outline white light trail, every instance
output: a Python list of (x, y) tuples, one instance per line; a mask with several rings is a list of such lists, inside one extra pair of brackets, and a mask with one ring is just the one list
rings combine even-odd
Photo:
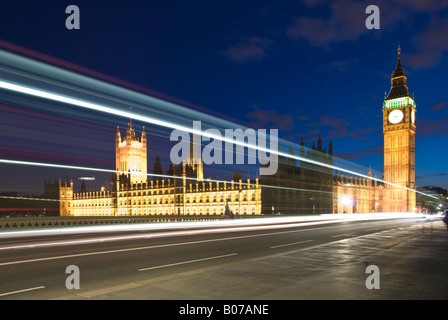
[[(69, 97), (19, 85), (0, 80), (0, 88), (20, 93), (42, 98), (73, 105), (92, 110), (132, 119), (146, 123), (150, 123), (156, 125), (167, 128), (175, 129), (202, 136), (241, 146), (258, 150), (267, 153), (273, 153), (279, 156), (306, 162), (316, 165), (347, 173), (400, 188), (425, 195), (434, 198), (434, 197), (410, 188), (399, 185), (350, 170), (309, 159), (274, 150), (271, 150), (267, 148), (249, 144), (244, 142), (205, 132), (173, 123), (154, 118), (116, 109), (98, 104), (93, 103)], [(109, 171), (103, 169), (103, 172), (111, 172)]]
[[(121, 171), (108, 169), (88, 167), (80, 166), (66, 165), (46, 163), (24, 161), (5, 159), (0, 159), (0, 163), (18, 165), (37, 166), (57, 168), (63, 169), (80, 170), (101, 172), (106, 173), (111, 173), (128, 174), (129, 172), (125, 171)], [(277, 189), (297, 191), (310, 192), (331, 193), (331, 192), (315, 190), (304, 189), (287, 187), (283, 187), (267, 185), (259, 184), (260, 187), (273, 188)], [(193, 180), (198, 181), (198, 178), (186, 177), (175, 176), (159, 174), (154, 174), (148, 173), (145, 175), (150, 176), (159, 177), (173, 179), (182, 179)], [(437, 197), (415, 190), (409, 189), (415, 192), (439, 200)], [(217, 182), (229, 182), (224, 180), (209, 179), (206, 181)], [(242, 185), (250, 185), (249, 183), (241, 182)], [(61, 200), (52, 200), (55, 201), (63, 201)]]
[[(5, 250), (68, 245), (78, 245), (102, 242), (145, 239), (179, 236), (186, 236), (219, 233), (228, 233), (248, 231), (259, 231), (277, 229), (281, 230), (294, 228), (327, 225), (348, 221), (382, 220), (395, 219), (423, 219), (424, 215), (412, 213), (384, 213), (382, 214), (360, 214), (338, 215), (329, 215), (298, 217), (277, 217), (229, 220), (193, 222), (173, 222), (169, 223), (105, 226), (95, 226), (41, 230), (19, 231), (4, 233), (0, 233), (0, 239), (11, 239), (15, 237), (26, 237), (79, 234), (86, 233), (103, 233), (125, 231), (160, 231), (127, 235), (118, 235), (80, 239), (54, 240), (0, 246), (0, 251)], [(107, 251), (107, 253), (156, 248), (212, 242), (236, 239), (258, 237), (293, 232), (310, 231), (306, 229), (279, 231), (274, 232), (201, 240), (183, 242), (128, 249), (123, 249)], [(0, 266), (12, 263), (0, 263)]]
[(0, 199), (6, 199), (23, 200), (29, 200), (46, 201), (50, 201), (57, 202), (60, 200), (56, 199), (38, 198), (25, 197), (19, 196), (0, 196)]
[[(65, 169), (76, 170), (93, 171), (107, 173), (130, 174), (128, 171), (123, 171), (107, 169), (79, 166), (57, 164), (36, 162), (24, 161), (5, 159), (0, 159), (0, 163), (9, 164), (19, 165), (36, 166), (56, 168)], [(311, 190), (295, 188), (287, 187), (282, 187), (266, 185), (259, 184), (260, 187), (272, 188), (276, 188), (286, 190), (298, 191), (309, 192), (332, 193), (330, 192), (315, 190)], [(165, 178), (172, 179), (182, 179), (198, 181), (201, 179), (190, 177), (186, 177), (158, 174), (147, 173), (146, 175), (149, 176)], [(208, 182), (229, 182), (225, 180), (207, 179)], [(241, 182), (241, 185), (255, 185), (242, 182)], [(54, 200), (57, 201), (63, 201), (61, 200)]]

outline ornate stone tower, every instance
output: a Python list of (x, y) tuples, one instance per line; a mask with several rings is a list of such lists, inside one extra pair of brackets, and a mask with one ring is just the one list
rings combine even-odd
[(126, 138), (122, 140), (119, 129), (117, 126), (116, 139), (116, 170), (118, 171), (127, 172), (130, 176), (130, 183), (143, 183), (147, 182), (147, 141), (146, 134), (143, 127), (140, 141), (136, 136), (134, 129), (132, 127), (132, 122), (130, 122), (126, 134)]
[(73, 182), (72, 180), (64, 182), (62, 182), (60, 178), (59, 181), (59, 188), (60, 210), (60, 216), (73, 216), (73, 208), (72, 204), (73, 196)]
[(203, 174), (203, 163), (201, 155), (201, 145), (196, 136), (197, 135), (193, 135), (193, 136), (190, 143), (190, 156), (188, 160), (187, 161), (187, 165), (189, 165), (193, 171), (196, 179), (198, 179), (198, 181), (202, 181), (204, 179)]
[(386, 189), (384, 200), (384, 208), (386, 212), (413, 212), (416, 204), (416, 193), (404, 188), (415, 189), (415, 139), (416, 127), (415, 123), (416, 105), (412, 96), (410, 96), (407, 84), (407, 78), (403, 70), (401, 63), (401, 51), (399, 46), (397, 64), (391, 80), (391, 88), (383, 104), (384, 158), (384, 180), (395, 185), (385, 184)]

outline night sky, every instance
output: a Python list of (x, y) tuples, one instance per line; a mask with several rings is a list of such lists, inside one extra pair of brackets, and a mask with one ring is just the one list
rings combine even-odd
[[(408, 79), (409, 92), (414, 93), (417, 107), (416, 164), (416, 182), (419, 186), (430, 185), (448, 188), (447, 148), (448, 122), (448, 2), (407, 0), (382, 1), (320, 0), (284, 1), (130, 1), (22, 1), (2, 3), (0, 14), (0, 40), (66, 62), (136, 86), (143, 87), (206, 112), (255, 128), (278, 128), (280, 137), (298, 144), (302, 137), (309, 148), (321, 136), (325, 147), (332, 138), (336, 156), (382, 172), (383, 165), (382, 105), (385, 92), (389, 92), (391, 75), (397, 60), (397, 48), (400, 44), (402, 63)], [(1, 158), (95, 166), (114, 169), (114, 134), (117, 127), (27, 110), (0, 102), (0, 148)], [(72, 3), (80, 8), (80, 30), (68, 30), (65, 26), (65, 8)], [(364, 24), (368, 16), (364, 10), (373, 3), (380, 8), (380, 30), (368, 30)], [(20, 170), (2, 167), (1, 174), (23, 172), (18, 183), (1, 184), (0, 191), (15, 190), (33, 178)], [(157, 150), (158, 138), (154, 136), (152, 148)], [(55, 178), (54, 171), (48, 171), (48, 178)], [(98, 143), (91, 145), (92, 136)]]

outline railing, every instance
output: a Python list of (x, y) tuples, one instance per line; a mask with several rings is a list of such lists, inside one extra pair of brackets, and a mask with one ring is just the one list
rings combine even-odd
[(106, 217), (102, 218), (94, 217), (47, 217), (39, 219), (40, 218), (4, 218), (0, 219), (0, 231), (4, 231), (13, 229), (28, 228), (44, 228), (63, 227), (86, 226), (104, 225), (123, 224), (151, 223), (170, 222), (201, 221), (205, 221), (225, 219), (227, 217), (221, 216), (147, 216), (143, 217), (125, 216), (120, 217)]

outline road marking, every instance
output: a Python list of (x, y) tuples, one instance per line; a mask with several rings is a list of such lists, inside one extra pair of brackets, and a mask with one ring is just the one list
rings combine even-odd
[(314, 241), (312, 240), (304, 240), (306, 241), (301, 241), (297, 242), (284, 244), (275, 246), (271, 246), (270, 248), (272, 249), (282, 247), (289, 246), (293, 245), (306, 243)]
[(111, 287), (99, 289), (81, 293), (78, 293), (79, 296), (87, 298), (91, 298), (95, 296), (104, 295), (122, 291), (127, 290), (134, 289), (142, 286), (141, 284), (137, 283), (125, 283), (127, 284), (113, 286)]
[(164, 265), (151, 267), (138, 269), (138, 271), (146, 271), (150, 270), (157, 269), (174, 266), (179, 265), (186, 264), (203, 261), (217, 259), (226, 257), (233, 256), (237, 255), (237, 253), (231, 253), (233, 254), (229, 254), (211, 257), (198, 259), (186, 261), (175, 263)]
[(41, 286), (37, 287), (31, 288), (19, 290), (5, 293), (1, 293), (0, 296), (0, 297), (19, 293), (27, 292), (31, 291), (45, 288), (44, 286)]
[(351, 235), (349, 234), (342, 234), (338, 235), (335, 235), (331, 236), (332, 238), (343, 237), (348, 237)]

